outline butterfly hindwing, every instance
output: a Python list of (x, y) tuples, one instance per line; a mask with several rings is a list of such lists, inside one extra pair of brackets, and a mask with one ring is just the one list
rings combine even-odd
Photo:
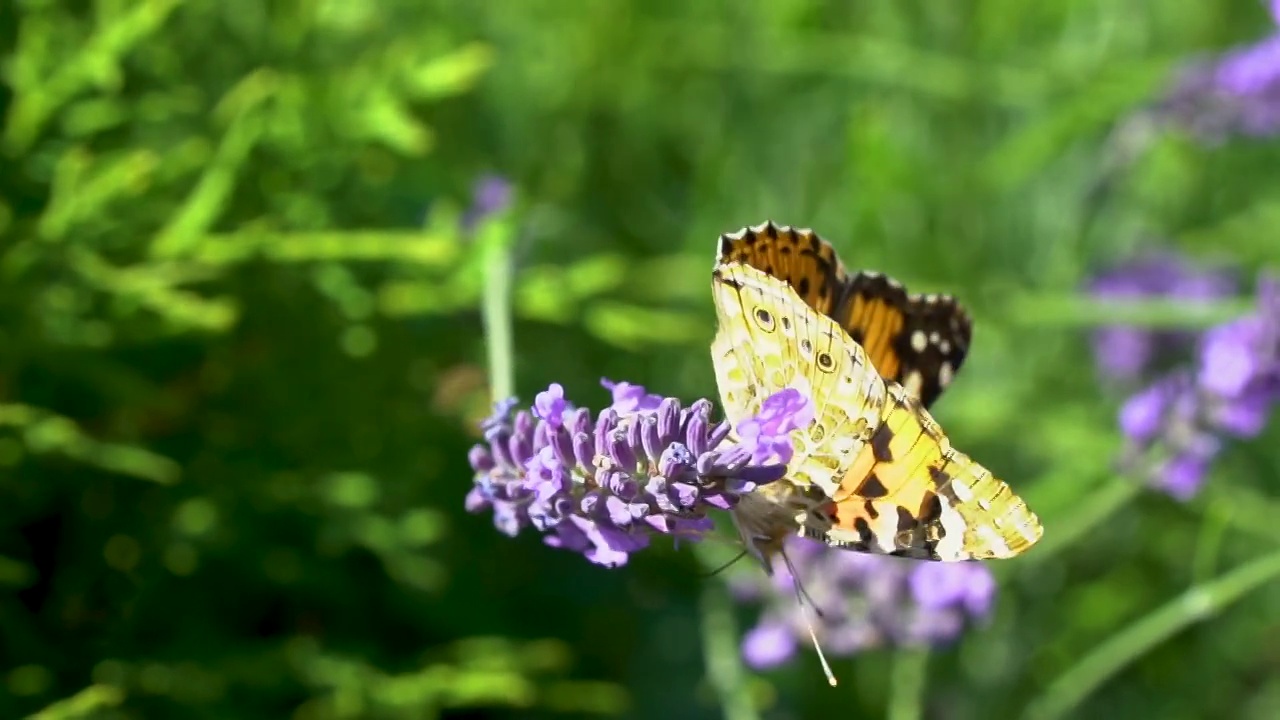
[(745, 228), (735, 233), (720, 236), (716, 261), (717, 266), (740, 262), (788, 283), (809, 307), (820, 313), (829, 315), (843, 292), (848, 278), (845, 270), (833, 247), (810, 230), (780, 226), (767, 222), (759, 226)]
[(854, 341), (863, 345), (881, 375), (903, 386), (928, 409), (948, 385), (966, 358), (972, 335), (972, 322), (964, 308), (952, 296), (936, 294), (913, 295), (906, 292), (902, 285), (885, 275), (863, 271), (849, 278), (832, 314)]
[(1042, 536), (1042, 526), (1023, 500), (986, 468), (952, 447), (948, 438), (927, 410), (895, 383), (890, 388), (880, 421), (828, 507), (808, 515), (804, 534), (834, 546), (928, 560), (957, 561), (1014, 557), (1027, 549)]
[(886, 275), (865, 271), (849, 275), (831, 244), (811, 230), (767, 223), (720, 236), (716, 264), (745, 263), (790, 285), (807, 306), (834, 319), (851, 338), (863, 346), (870, 361), (884, 379), (901, 384), (928, 408), (947, 386), (964, 361), (971, 340), (972, 324), (966, 311), (953, 297), (938, 294), (910, 295), (901, 284)]

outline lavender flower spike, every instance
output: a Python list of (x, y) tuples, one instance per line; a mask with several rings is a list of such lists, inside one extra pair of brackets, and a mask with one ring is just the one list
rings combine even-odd
[[(1181, 256), (1167, 252), (1156, 252), (1143, 255), (1094, 276), (1087, 285), (1088, 292), (1101, 300), (1122, 300), (1152, 298), (1166, 298), (1190, 301), (1208, 301), (1234, 295), (1238, 286), (1233, 272), (1225, 268), (1198, 268)], [(1096, 362), (1103, 375), (1118, 380), (1131, 381), (1141, 378), (1161, 356), (1189, 348), (1194, 342), (1196, 336), (1188, 331), (1160, 330), (1122, 325), (1106, 325), (1095, 329), (1092, 340)]]
[[(808, 594), (822, 614), (814, 632), (830, 653), (842, 657), (882, 646), (943, 645), (958, 638), (968, 624), (986, 619), (994, 603), (996, 586), (988, 567), (978, 563), (932, 563), (832, 549), (805, 538), (789, 538), (785, 549)], [(809, 638), (806, 613), (797, 601), (789, 568), (781, 564), (767, 581), (755, 575), (734, 576), (733, 589), (740, 599), (764, 603), (758, 624), (745, 635), (740, 649), (747, 664), (760, 670), (786, 663)]]
[(1177, 499), (1186, 501), (1197, 495), (1214, 460), (1220, 455), (1228, 440), (1256, 438), (1263, 430), (1280, 398), (1280, 280), (1265, 275), (1257, 281), (1257, 309), (1253, 313), (1210, 329), (1199, 338), (1197, 364), (1193, 367), (1181, 367), (1160, 378), (1127, 400), (1120, 410), (1119, 424), (1128, 444), (1120, 465)]
[(1268, 0), (1269, 9), (1277, 26), (1259, 40), (1233, 48), (1221, 54), (1194, 59), (1187, 63), (1154, 111), (1155, 117), (1182, 127), (1205, 143), (1219, 143), (1234, 135), (1266, 139), (1280, 133), (1280, 5), (1274, 0)]
[(481, 176), (474, 182), (472, 190), (472, 203), (459, 222), (465, 231), (472, 231), (486, 218), (503, 212), (511, 206), (514, 193), (513, 185), (507, 178), (496, 174), (486, 174)]
[(569, 409), (561, 386), (555, 383), (537, 397), (532, 411), (513, 412), (514, 401), (497, 404), (495, 415), (483, 423), (486, 443), (472, 448), (469, 458), (476, 475), (465, 505), (470, 512), (492, 509), (496, 528), (512, 537), (530, 525), (545, 534), (546, 544), (581, 553), (591, 562), (613, 568), (626, 564), (630, 553), (646, 548), (654, 534), (697, 539), (713, 527), (707, 511), (732, 508), (743, 494), (784, 476), (786, 457), (777, 462), (778, 452), (761, 452), (759, 448), (776, 449), (812, 405), (796, 401), (795, 390), (784, 391), (783, 402), (768, 404), (774, 416), (761, 424), (749, 442), (721, 447), (729, 431), (727, 422), (711, 423), (712, 402), (702, 399), (685, 408), (677, 399), (648, 394), (642, 386), (604, 381), (615, 402), (593, 418), (586, 408)]

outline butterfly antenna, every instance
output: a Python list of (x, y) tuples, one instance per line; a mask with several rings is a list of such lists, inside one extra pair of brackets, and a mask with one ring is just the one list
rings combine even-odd
[(802, 607), (807, 603), (814, 613), (820, 619), (825, 619), (825, 615), (821, 609), (804, 588), (800, 580), (800, 577), (790, 559), (783, 550), (779, 548), (779, 552), (782, 557), (787, 568), (793, 579), (793, 585), (797, 595), (797, 599)]
[(736, 563), (749, 552), (744, 549), (737, 555), (727, 562), (723, 564), (714, 570), (702, 576), (702, 577), (707, 578), (713, 577), (727, 569)]
[(822, 612), (803, 588), (799, 577), (791, 561), (784, 551), (779, 550), (792, 577), (793, 585), (800, 610), (804, 618), (806, 628), (821, 664), (825, 676), (831, 688), (837, 686), (837, 680), (823, 652), (819, 642), (811, 619), (806, 611), (806, 606), (819, 618), (823, 617)]

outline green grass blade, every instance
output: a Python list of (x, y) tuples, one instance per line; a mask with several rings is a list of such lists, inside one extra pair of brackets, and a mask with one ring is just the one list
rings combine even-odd
[(1025, 720), (1055, 720), (1071, 713), (1096, 690), (1117, 675), (1131, 663), (1191, 624), (1211, 617), (1262, 584), (1280, 577), (1280, 550), (1253, 560), (1211, 582), (1194, 586), (1162, 607), (1135, 622), (1100, 645), (1052, 682), (1042, 695), (1030, 704), (1024, 716)]

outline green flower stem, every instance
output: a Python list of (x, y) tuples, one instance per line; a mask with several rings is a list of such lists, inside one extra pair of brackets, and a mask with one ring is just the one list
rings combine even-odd
[(1051, 683), (1042, 695), (1030, 704), (1024, 716), (1027, 720), (1054, 720), (1068, 715), (1096, 690), (1114, 677), (1132, 662), (1191, 624), (1215, 615), (1253, 589), (1280, 577), (1280, 551), (1254, 559), (1211, 582), (1195, 585), (1162, 607), (1140, 619), (1102, 643)]
[[(484, 281), (482, 304), (482, 314), (487, 345), (491, 397), (496, 401), (515, 396), (513, 322), (512, 315), (511, 290), (514, 276), (507, 233), (482, 232), (478, 245), (483, 253)], [(485, 230), (500, 230), (506, 224), (494, 223), (484, 223)]]
[(918, 720), (923, 717), (924, 702), (927, 683), (927, 668), (930, 655), (928, 648), (901, 648), (895, 651), (892, 667), (890, 694), (886, 716), (887, 720)]
[(746, 683), (747, 679), (739, 654), (738, 634), (727, 589), (721, 581), (711, 580), (703, 583), (700, 606), (704, 658), (709, 680), (719, 700), (725, 720), (758, 720), (759, 716)]
[(1191, 577), (1193, 584), (1209, 581), (1217, 570), (1217, 563), (1223, 540), (1232, 523), (1231, 509), (1218, 497), (1209, 499), (1205, 509), (1191, 564), (1192, 572)]
[(1044, 327), (1090, 327), (1119, 324), (1156, 328), (1199, 328), (1208, 327), (1238, 318), (1253, 309), (1253, 302), (1248, 298), (1207, 302), (1166, 299), (1121, 300), (1096, 298), (1075, 294), (1023, 294), (1011, 298), (1009, 320), (1017, 325)]
[(1251, 534), (1270, 543), (1280, 543), (1280, 526), (1274, 520), (1280, 516), (1280, 503), (1251, 488), (1236, 484), (1228, 490), (1216, 490), (1211, 502), (1229, 517), (1230, 524), (1234, 529)]

